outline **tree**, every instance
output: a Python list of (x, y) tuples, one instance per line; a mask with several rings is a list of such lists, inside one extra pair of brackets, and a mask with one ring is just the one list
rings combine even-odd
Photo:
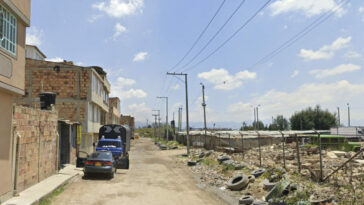
[(330, 113), (328, 110), (322, 110), (318, 104), (315, 108), (308, 107), (308, 108), (299, 112), (297, 112), (291, 116), (290, 121), (292, 129), (293, 130), (310, 130), (314, 129), (319, 130), (327, 130), (337, 125), (336, 117), (335, 114)]
[(289, 127), (289, 123), (287, 119), (282, 116), (284, 115), (278, 115), (273, 121), (273, 123), (269, 126), (269, 130), (287, 130)]
[(258, 130), (264, 130), (265, 128), (264, 123), (261, 121), (256, 121), (258, 122), (253, 122), (253, 129), (254, 127)]

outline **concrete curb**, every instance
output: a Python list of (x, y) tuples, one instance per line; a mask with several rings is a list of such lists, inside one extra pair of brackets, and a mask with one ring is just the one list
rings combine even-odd
[(63, 169), (57, 174), (51, 176), (38, 183), (19, 193), (19, 196), (10, 199), (2, 203), (2, 205), (29, 205), (38, 204), (43, 199), (48, 196), (60, 187), (74, 179), (78, 176), (81, 175), (82, 171), (78, 169), (73, 165), (69, 165)]
[(46, 193), (38, 199), (32, 203), (30, 204), (33, 205), (38, 205), (42, 199), (43, 199), (49, 196), (50, 195), (59, 188), (71, 181), (75, 179), (76, 177), (80, 175), (78, 172), (77, 174), (72, 176), (64, 181), (60, 184), (53, 188), (49, 190), (50, 191)]

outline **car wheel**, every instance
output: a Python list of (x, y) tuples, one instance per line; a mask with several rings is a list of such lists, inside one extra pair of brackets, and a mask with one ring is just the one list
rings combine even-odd
[(113, 171), (110, 175), (110, 179), (114, 178), (114, 173)]

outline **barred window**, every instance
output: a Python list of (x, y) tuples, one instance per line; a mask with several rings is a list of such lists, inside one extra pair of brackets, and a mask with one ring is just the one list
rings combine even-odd
[(0, 4), (0, 46), (4, 49), (15, 55), (16, 55), (17, 31), (17, 20), (15, 16), (10, 13), (7, 9)]

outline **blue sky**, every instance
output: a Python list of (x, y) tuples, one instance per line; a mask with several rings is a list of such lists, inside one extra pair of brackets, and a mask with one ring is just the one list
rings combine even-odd
[[(251, 122), (253, 118), (253, 106), (260, 104), (259, 116), (266, 124), (270, 122), (272, 117), (281, 114), (288, 118), (296, 111), (318, 104), (334, 113), (337, 107), (341, 107), (341, 122), (347, 123), (346, 102), (350, 103), (352, 125), (364, 125), (364, 106), (362, 102), (364, 98), (363, 66), (364, 44), (364, 2), (352, 1), (340, 7), (341, 0), (274, 0), (230, 41), (207, 60), (188, 70), (190, 119), (194, 123), (202, 122), (201, 91), (200, 81), (206, 85), (208, 127), (214, 123), (218, 126), (228, 122), (235, 125), (244, 121)], [(165, 116), (165, 102), (156, 98), (156, 96), (169, 96), (170, 120), (173, 112), (177, 113), (178, 106), (185, 108), (184, 82), (174, 77), (166, 76), (167, 71), (180, 72), (191, 66), (183, 67), (213, 36), (240, 4), (240, 0), (226, 0), (218, 14), (194, 49), (176, 69), (171, 69), (186, 53), (223, 1), (219, 0), (152, 0), (64, 0), (60, 1), (38, 0), (32, 2), (31, 26), (27, 31), (27, 43), (36, 45), (53, 61), (65, 59), (81, 65), (97, 65), (103, 67), (108, 73), (108, 78), (112, 86), (112, 95), (120, 97), (122, 114), (133, 114), (138, 122), (152, 121), (152, 109), (160, 109)], [(220, 45), (266, 2), (266, 0), (246, 1), (206, 49), (190, 65), (194, 65)], [(333, 15), (316, 28), (277, 55), (255, 66), (256, 62), (295, 35), (322, 15), (334, 10)]]

